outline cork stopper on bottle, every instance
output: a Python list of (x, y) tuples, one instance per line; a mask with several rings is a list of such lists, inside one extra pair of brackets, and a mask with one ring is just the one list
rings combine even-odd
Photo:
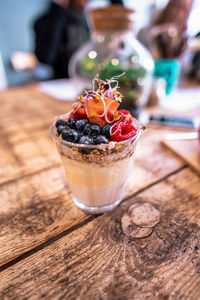
[(92, 9), (90, 11), (90, 16), (91, 24), (92, 28), (96, 31), (104, 32), (115, 31), (124, 31), (132, 29), (133, 25), (133, 22), (134, 10), (126, 8), (121, 5), (112, 5), (110, 6)]

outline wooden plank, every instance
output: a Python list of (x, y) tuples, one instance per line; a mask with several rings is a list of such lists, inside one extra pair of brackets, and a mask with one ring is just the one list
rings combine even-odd
[(126, 197), (137, 191), (159, 180), (165, 176), (175, 171), (179, 168), (184, 166), (184, 162), (177, 156), (173, 155), (171, 151), (167, 149), (162, 147), (161, 142), (164, 133), (171, 132), (170, 130), (163, 130), (162, 128), (158, 128), (153, 130), (147, 128), (143, 134), (141, 141), (139, 141), (137, 146), (136, 153), (135, 163), (133, 171), (129, 179), (126, 190)]
[[(57, 154), (55, 146), (50, 136), (49, 130), (49, 126), (55, 116), (55, 112), (46, 113), (45, 109), (43, 109), (43, 114), (33, 110), (34, 116), (26, 115), (26, 112), (22, 109), (27, 108), (28, 110), (34, 98), (30, 100), (27, 104), (22, 101), (31, 95), (25, 93), (28, 93), (29, 89), (25, 89), (22, 94), (21, 90), (13, 89), (4, 93), (6, 99), (8, 96), (6, 103), (9, 103), (8, 107), (10, 111), (7, 115), (11, 117), (13, 112), (16, 110), (16, 117), (8, 120), (1, 119), (0, 124), (0, 154), (1, 158), (0, 163), (0, 184), (4, 183), (11, 180), (14, 180), (22, 176), (32, 174), (46, 168), (53, 167), (60, 164), (60, 160)], [(11, 108), (14, 104), (11, 95), (16, 91), (16, 99), (15, 97), (17, 107)], [(43, 99), (36, 97), (37, 107), (39, 111)], [(26, 98), (21, 96), (26, 95)], [(48, 101), (52, 102), (49, 98)], [(1, 97), (1, 102), (3, 101)], [(47, 100), (46, 105), (47, 107)]]
[[(1, 272), (0, 291), (1, 299), (66, 299), (70, 300), (75, 299), (135, 299), (139, 300), (148, 299), (161, 300), (168, 299), (199, 300), (200, 287), (200, 178), (193, 174), (190, 170), (186, 169), (145, 191), (136, 197), (124, 202), (121, 206), (111, 213), (100, 216), (91, 222), (70, 233), (43, 249), (20, 261), (14, 265)], [(123, 233), (121, 225), (121, 218), (131, 205), (139, 201), (151, 202), (161, 211), (161, 221), (156, 226), (150, 236), (142, 239), (136, 239), (128, 237)]]
[(200, 145), (199, 140), (195, 139), (197, 140), (165, 140), (164, 139), (163, 144), (173, 151), (179, 156), (189, 165), (197, 172), (200, 174)]
[[(12, 218), (23, 204), (24, 210), (24, 215), (29, 214), (29, 211), (33, 209), (33, 199), (39, 195), (37, 205), (42, 206), (48, 201), (48, 197), (52, 199), (59, 197), (71, 207), (68, 202), (72, 203), (70, 197), (63, 196), (62, 192), (66, 187), (66, 182), (63, 173), (62, 168), (54, 168), (60, 164), (60, 159), (56, 151), (56, 148), (50, 136), (32, 136), (19, 142), (13, 141), (9, 143), (2, 145), (0, 154), (4, 159), (0, 162), (1, 186), (0, 199), (1, 207), (7, 209), (3, 219), (9, 220), (3, 225), (6, 232), (1, 243), (4, 247), (0, 249), (0, 264), (3, 264), (19, 255), (43, 242), (49, 238), (54, 236), (61, 231), (60, 224), (56, 224), (61, 220), (53, 219), (54, 227), (58, 226), (57, 230), (53, 231), (51, 227), (46, 226), (42, 237), (39, 231), (36, 238), (26, 232), (27, 224), (26, 217), (23, 221), (21, 226), (13, 231), (13, 227)], [(181, 167), (183, 164), (171, 155), (168, 158), (168, 152), (161, 147), (159, 142), (162, 131), (146, 131), (142, 140), (138, 145), (135, 166), (128, 182), (125, 197), (129, 196), (141, 189), (156, 181)], [(68, 228), (70, 225), (68, 218), (61, 219), (62, 228)], [(52, 183), (56, 175), (58, 183), (56, 191), (52, 189)], [(82, 219), (82, 213), (76, 213), (76, 222), (79, 223)], [(33, 214), (29, 218), (29, 222), (34, 221), (37, 216)], [(47, 205), (47, 215), (51, 216), (52, 212)], [(26, 238), (21, 244), (21, 236), (25, 233)], [(162, 162), (165, 158), (165, 169)], [(42, 172), (43, 169), (48, 169), (53, 168), (49, 170)], [(49, 183), (44, 179), (49, 177)], [(45, 193), (39, 194), (45, 189)], [(6, 137), (11, 137), (8, 133)], [(22, 177), (19, 181), (17, 179)], [(44, 189), (45, 184), (47, 188)]]
[(53, 167), (60, 164), (60, 159), (56, 151), (55, 145), (49, 135), (45, 136), (41, 136), (29, 137), (29, 139), (21, 141), (20, 143), (13, 143), (8, 142), (0, 146), (0, 155), (2, 159), (0, 161), (0, 184), (13, 180), (26, 175), (32, 174), (46, 168)]
[[(68, 192), (64, 175), (63, 167), (59, 167), (60, 163), (60, 158), (56, 152), (56, 148), (50, 137), (44, 137), (36, 136), (30, 139), (24, 140), (18, 143), (15, 142), (11, 145), (5, 144), (0, 154), (4, 159), (0, 162), (1, 181), (0, 190), (1, 222), (0, 231), (1, 235), (0, 242), (0, 265), (4, 264), (9, 261), (40, 244), (64, 230), (76, 224), (89, 217), (77, 210), (74, 215), (75, 208)], [(133, 171), (128, 182), (124, 197), (128, 197), (139, 190), (149, 185), (165, 176), (183, 166), (184, 165), (172, 155), (168, 157), (168, 152), (162, 148), (159, 141), (162, 134), (162, 130), (157, 132), (147, 130), (138, 146), (135, 164)], [(50, 219), (52, 223), (42, 222), (42, 218), (38, 214), (38, 207), (45, 207), (45, 219)], [(53, 210), (58, 210), (59, 204), (64, 217), (57, 217)], [(38, 217), (38, 225), (36, 226), (34, 236), (32, 233), (33, 229), (26, 230), (34, 225)], [(165, 168), (163, 168), (163, 160), (165, 160)], [(73, 223), (71, 217), (74, 213)], [(13, 215), (15, 221), (13, 225)], [(19, 214), (20, 210), (24, 213)], [(52, 230), (55, 226), (56, 230)], [(22, 236), (24, 237), (22, 242)]]
[[(0, 125), (0, 139), (2, 143), (0, 149), (0, 154), (2, 158), (0, 161), (0, 184), (10, 180), (13, 180), (25, 175), (32, 174), (50, 166), (58, 165), (60, 162), (56, 149), (49, 132), (49, 128), (50, 120), (46, 120), (44, 124), (39, 121), (37, 117), (32, 120), (26, 119), (19, 120), (10, 126)], [(137, 152), (137, 158), (135, 167), (139, 176), (139, 188), (145, 185), (155, 181), (156, 180), (184, 165), (184, 164), (180, 159), (178, 160), (168, 151), (160, 146), (160, 141), (163, 136), (163, 129), (152, 130), (148, 129), (144, 134), (141, 142), (139, 142)], [(163, 166), (162, 159), (166, 160), (164, 169)], [(133, 177), (131, 181), (135, 180)], [(142, 177), (145, 179), (141, 181)], [(146, 180), (148, 176), (148, 181)]]
[[(51, 98), (37, 91), (35, 86), (27, 86), (29, 87), (11, 89), (4, 92), (0, 93), (0, 98), (3, 109), (1, 112), (0, 134), (1, 154), (2, 159), (0, 163), (0, 183), (16, 179), (19, 177), (31, 174), (59, 163), (59, 159), (56, 153), (55, 147), (49, 137), (49, 125), (52, 121), (55, 115), (71, 108), (71, 103), (64, 103)], [(166, 161), (167, 166), (163, 168), (162, 158), (167, 158), (165, 154), (160, 156), (161, 149), (156, 147), (164, 132), (161, 130), (148, 139), (146, 139), (147, 143), (138, 147), (139, 157), (139, 164), (136, 163), (137, 172), (140, 173), (139, 180), (139, 187), (143, 186), (141, 179), (142, 177), (149, 179), (148, 184), (153, 182), (167, 173), (174, 170), (170, 160)], [(184, 164), (179, 159), (175, 168)], [(9, 118), (9, 127), (5, 120), (4, 118)], [(131, 182), (138, 180), (133, 177)], [(150, 148), (150, 152), (145, 151)], [(158, 153), (160, 157), (155, 157)], [(145, 158), (148, 157), (148, 163)], [(146, 136), (149, 134), (147, 130)], [(146, 185), (148, 182), (144, 180)], [(154, 144), (156, 138), (156, 145)], [(156, 161), (157, 166), (154, 165)]]
[(88, 217), (88, 216), (76, 208), (73, 204), (71, 200), (70, 194), (67, 188), (63, 168), (57, 167), (31, 176), (27, 176), (5, 185), (0, 191), (0, 204), (1, 208), (0, 217), (0, 265), (1, 265), (29, 250), (33, 248), (61, 232), (75, 225)]
[[(0, 135), (1, 139), (0, 155), (2, 159), (0, 161), (0, 184), (1, 192), (0, 203), (3, 208), (2, 212), (4, 221), (2, 229), (4, 234), (0, 251), (0, 264), (3, 264), (54, 236), (63, 230), (80, 222), (87, 217), (78, 211), (75, 215), (73, 222), (69, 218), (57, 219), (52, 212), (54, 203), (54, 199), (61, 198), (61, 202), (66, 202), (68, 207), (73, 207), (72, 211), (75, 209), (68, 194), (62, 168), (59, 168), (60, 160), (55, 147), (48, 131), (49, 125), (56, 114), (67, 110), (70, 104), (57, 101), (39, 93), (32, 87), (27, 87), (22, 89), (12, 89), (0, 94), (1, 101), (3, 109), (0, 114), (4, 117), (1, 121)], [(138, 146), (136, 158), (135, 166), (128, 183), (125, 195), (127, 197), (183, 166), (183, 162), (175, 157), (169, 152), (160, 146), (160, 140), (163, 135), (162, 128), (155, 131), (147, 130)], [(37, 214), (37, 207), (42, 207), (50, 202), (53, 205), (47, 206), (46, 217), (51, 219), (53, 215), (52, 223), (56, 230), (52, 230), (51, 224), (48, 225), (42, 224), (43, 235), (39, 232), (33, 236), (31, 230), (27, 232), (29, 222), (34, 224)], [(20, 227), (15, 222), (15, 230), (13, 230), (13, 217), (20, 211), (23, 206), (23, 218)], [(58, 173), (57, 188), (55, 191), (52, 182)], [(35, 196), (37, 200), (35, 208), (33, 207)], [(25, 236), (22, 244), (21, 240), (23, 235)], [(165, 166), (163, 169), (163, 160), (165, 160)], [(49, 181), (45, 179), (47, 176)]]
[(32, 136), (40, 135), (44, 133), (49, 136), (49, 127), (51, 123), (54, 119), (55, 114), (53, 113), (49, 113), (48, 116), (40, 115), (35, 115), (31, 117), (29, 116), (25, 116), (18, 118), (13, 119), (8, 121), (9, 125), (8, 124), (6, 120), (6, 122), (1, 120), (0, 125), (0, 145), (3, 144), (10, 143), (15, 144), (13, 143), (18, 143), (23, 140), (32, 139)]
[(9, 89), (0, 93), (1, 110), (0, 113), (1, 117), (1, 121), (4, 121), (18, 118), (22, 116), (29, 116), (29, 117), (33, 116), (38, 115), (44, 116), (53, 111), (55, 115), (60, 114), (67, 111), (71, 108), (72, 103), (68, 102), (59, 101), (37, 91), (37, 86), (34, 85), (32, 86), (27, 85), (22, 88), (15, 88)]
[(49, 126), (56, 115), (68, 110), (72, 104), (70, 103), (64, 103), (51, 98), (38, 92), (35, 86), (26, 86), (28, 87), (10, 89), (4, 92), (0, 93), (1, 110), (0, 115), (0, 154), (1, 158), (0, 163), (0, 184), (16, 179), (22, 176), (29, 175), (47, 168), (56, 166), (60, 164), (60, 160), (57, 154), (55, 146), (50, 136), (49, 130)]

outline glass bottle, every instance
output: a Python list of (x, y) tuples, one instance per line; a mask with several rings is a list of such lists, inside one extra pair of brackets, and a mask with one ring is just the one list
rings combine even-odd
[(83, 45), (75, 54), (71, 59), (69, 71), (72, 78), (80, 80), (85, 83), (85, 88), (91, 88), (90, 84), (95, 75), (98, 74), (100, 78), (104, 80), (111, 77), (125, 73), (125, 74), (118, 79), (120, 86), (120, 92), (125, 96), (119, 107), (127, 109), (137, 118), (140, 109), (146, 105), (150, 92), (152, 83), (152, 74), (154, 66), (153, 60), (148, 50), (144, 48), (134, 36), (133, 29), (133, 22), (134, 10), (128, 9), (119, 5), (113, 5), (112, 6), (94, 9), (90, 10), (90, 15), (92, 32), (90, 41)]

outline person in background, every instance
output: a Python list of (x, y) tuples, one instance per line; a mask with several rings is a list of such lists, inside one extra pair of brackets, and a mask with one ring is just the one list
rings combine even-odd
[[(35, 22), (34, 26), (35, 36), (35, 54), (39, 62), (52, 66), (54, 73), (54, 79), (69, 77), (68, 71), (68, 67), (70, 59), (77, 49), (78, 50), (82, 44), (88, 40), (90, 36), (90, 32), (85, 12), (86, 5), (88, 4), (89, 0), (53, 0), (47, 12)], [(112, 4), (123, 4), (122, 0), (111, 0)]]
[(138, 35), (138, 39), (149, 49), (155, 59), (166, 58), (174, 58), (179, 56), (183, 51), (185, 47), (187, 39), (186, 34), (187, 24), (187, 20), (191, 10), (193, 4), (193, 0), (169, 0), (167, 5), (157, 17), (152, 20), (150, 26), (144, 28), (140, 31)]

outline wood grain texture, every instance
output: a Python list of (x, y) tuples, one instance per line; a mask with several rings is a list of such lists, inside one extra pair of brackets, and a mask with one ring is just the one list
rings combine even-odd
[(133, 171), (129, 179), (127, 184), (125, 196), (130, 196), (134, 192), (136, 192), (140, 189), (144, 188), (149, 185), (159, 180), (165, 176), (171, 173), (184, 166), (185, 164), (179, 157), (175, 155), (169, 150), (163, 147), (161, 143), (164, 133), (172, 131), (160, 128), (154, 129), (147, 128), (137, 146), (134, 166)]
[[(31, 249), (37, 246), (60, 233), (60, 232), (77, 224), (89, 217), (76, 209), (72, 202), (69, 194), (60, 159), (49, 132), (49, 125), (57, 114), (65, 112), (71, 107), (71, 103), (64, 103), (50, 98), (40, 93), (33, 87), (27, 87), (22, 89), (11, 89), (0, 94), (0, 101), (2, 105), (0, 124), (0, 204), (1, 208), (0, 215), (0, 265), (4, 264)], [(145, 131), (141, 141), (138, 145), (134, 170), (128, 182), (125, 197), (129, 197), (140, 189), (144, 188), (183, 166), (183, 162), (161, 146), (160, 141), (163, 135), (163, 129)], [(163, 168), (163, 160), (165, 160), (165, 168)]]
[(68, 111), (71, 107), (72, 103), (68, 102), (59, 101), (52, 98), (44, 94), (39, 92), (36, 85), (31, 86), (23, 86), (23, 88), (19, 87), (6, 90), (0, 93), (1, 111), (0, 110), (1, 117), (1, 121), (4, 122), (11, 119), (18, 119), (26, 116), (30, 118), (38, 114), (42, 118), (46, 118), (53, 112), (54, 116), (58, 114), (62, 114), (63, 112)]
[(69, 110), (72, 104), (70, 103), (64, 103), (46, 96), (36, 90), (36, 87), (29, 86), (27, 87), (10, 89), (0, 93), (0, 101), (1, 105), (0, 118), (0, 184), (12, 180), (14, 180), (22, 176), (29, 175), (51, 166), (53, 167), (60, 164), (59, 158), (49, 132), (49, 126), (54, 119), (54, 117), (64, 111)]
[[(0, 198), (1, 211), (0, 216), (0, 265), (4, 264), (31, 249), (53, 237), (62, 231), (79, 223), (84, 219), (90, 217), (75, 208), (67, 188), (67, 183), (64, 174), (63, 168), (60, 164), (60, 160), (50, 136), (44, 136), (36, 135), (17, 142), (13, 142), (9, 147), (6, 143), (2, 145), (2, 156), (4, 159), (0, 164), (1, 181)], [(159, 137), (163, 130), (155, 132), (146, 132), (141, 142), (138, 146), (138, 150), (136, 156), (135, 166), (128, 182), (124, 197), (128, 197), (139, 190), (146, 187), (170, 173), (175, 171), (184, 164), (178, 160), (161, 147)], [(148, 164), (144, 158), (145, 154), (149, 157)], [(163, 168), (162, 162), (165, 158), (165, 168)]]
[[(111, 213), (102, 215), (52, 244), (1, 272), (0, 291), (0, 298), (12, 300), (17, 299), (86, 299), (117, 300), (121, 299), (142, 300), (146, 299), (157, 300), (199, 300), (200, 289), (200, 179), (189, 170), (185, 169), (150, 188), (137, 196), (121, 204), (121, 206)], [(124, 235), (121, 226), (121, 218), (131, 205), (139, 201), (150, 202), (161, 211), (161, 221), (156, 226), (150, 236), (139, 240)]]
[[(71, 200), (60, 159), (49, 133), (49, 125), (55, 116), (67, 111), (71, 108), (71, 103), (57, 101), (38, 92), (35, 87), (28, 87), (11, 89), (0, 94), (1, 109), (0, 114), (0, 205), (0, 265), (4, 264), (54, 237), (65, 230), (72, 228), (90, 217), (76, 208)], [(160, 145), (165, 129), (147, 129), (138, 145), (134, 169), (127, 184), (125, 197), (129, 197), (141, 189), (143, 189), (184, 166), (184, 162)]]
[(1, 145), (0, 150), (1, 161), (0, 162), (0, 185), (4, 185), (3, 184), (13, 180), (16, 180), (20, 177), (27, 175), (29, 175), (42, 170), (46, 168), (52, 167), (60, 165), (61, 162), (55, 148), (55, 146), (49, 135), (43, 136), (38, 135), (14, 144), (8, 143)]
[(6, 185), (0, 191), (0, 201), (1, 205), (0, 220), (0, 265), (4, 264), (14, 258), (46, 241), (52, 237), (69, 228), (79, 223), (89, 217), (81, 211), (76, 208), (71, 199), (71, 197), (66, 185), (63, 169), (58, 167), (56, 168), (49, 169), (31, 176), (27, 176)]
[[(0, 154), (2, 158), (0, 161), (0, 184), (8, 181), (13, 180), (25, 175), (32, 174), (45, 168), (60, 164), (60, 160), (55, 146), (49, 132), (49, 125), (51, 120), (45, 122), (45, 125), (41, 119), (40, 122), (37, 126), (28, 119), (23, 119), (19, 122), (13, 124), (9, 130), (0, 125), (1, 127), (0, 135), (1, 141), (5, 141), (0, 146)], [(163, 130), (160, 129), (155, 130), (147, 130), (144, 134), (142, 141), (138, 143), (135, 168), (140, 175), (138, 177), (139, 181), (138, 186), (135, 182), (135, 187), (140, 187), (147, 184), (147, 178), (149, 183), (153, 182), (158, 179), (184, 165), (183, 161), (174, 157), (174, 155), (167, 150), (162, 148), (160, 144), (163, 134)], [(163, 169), (162, 159), (166, 159), (166, 167)], [(144, 158), (148, 156), (148, 161)], [(144, 177), (144, 181), (140, 179)]]
[(170, 149), (173, 151), (180, 157), (197, 172), (200, 174), (200, 144), (198, 139), (194, 140), (178, 140), (180, 141), (172, 140), (164, 140), (163, 143), (165, 145)]

